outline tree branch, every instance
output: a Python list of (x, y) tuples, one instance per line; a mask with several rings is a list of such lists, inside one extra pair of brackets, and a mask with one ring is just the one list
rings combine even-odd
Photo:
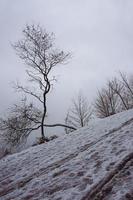
[(20, 90), (27, 94), (28, 94), (35, 97), (37, 99), (42, 103), (43, 103), (43, 100), (40, 99), (42, 98), (38, 96), (38, 95), (31, 91), (29, 89), (17, 84), (16, 85), (16, 90), (20, 91)]
[(78, 130), (76, 128), (68, 125), (62, 124), (44, 124), (45, 127), (54, 127), (58, 126), (68, 128), (75, 130)]

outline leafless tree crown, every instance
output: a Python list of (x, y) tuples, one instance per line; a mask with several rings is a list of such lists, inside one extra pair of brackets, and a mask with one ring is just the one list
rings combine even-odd
[(120, 112), (124, 110), (129, 110), (127, 109), (133, 108), (133, 87), (132, 80), (133, 80), (132, 76), (129, 78), (128, 79), (125, 73), (120, 72), (120, 80), (119, 78), (115, 78), (107, 82), (106, 86), (100, 91), (98, 93), (95, 103), (95, 108), (97, 116), (101, 118), (107, 117), (116, 113)]

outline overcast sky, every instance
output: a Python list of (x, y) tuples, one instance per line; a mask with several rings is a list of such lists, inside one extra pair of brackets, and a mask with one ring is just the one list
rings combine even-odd
[(11, 82), (17, 79), (23, 82), (24, 78), (25, 65), (22, 62), (15, 54), (10, 44), (11, 42), (15, 42), (22, 37), (21, 32), (26, 23), (40, 23), (47, 31), (55, 33), (57, 46), (64, 50), (72, 52), (72, 59), (68, 65), (57, 67), (58, 81), (49, 97), (49, 120), (54, 122), (59, 121), (63, 121), (65, 113), (70, 104), (71, 98), (81, 89), (91, 102), (96, 94), (97, 89), (102, 87), (107, 79), (116, 74), (119, 70), (124, 71), (129, 73), (133, 72), (133, 0), (0, 0), (0, 69), (0, 109), (1, 113), (19, 97), (15, 94), (11, 88)]

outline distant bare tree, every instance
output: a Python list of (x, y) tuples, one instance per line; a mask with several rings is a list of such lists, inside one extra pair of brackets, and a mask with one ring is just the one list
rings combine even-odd
[(126, 74), (121, 72), (120, 71), (120, 76), (125, 86), (129, 91), (133, 99), (133, 84), (132, 86), (133, 80), (133, 76), (132, 76), (129, 78), (127, 78)]
[(127, 110), (129, 109), (128, 105), (127, 105), (125, 100), (124, 97), (123, 93), (124, 89), (123, 83), (122, 85), (121, 82), (116, 78), (115, 78), (111, 81), (109, 81), (109, 87), (110, 87), (112, 91), (114, 91), (115, 94), (118, 95), (118, 96), (120, 99), (124, 107), (124, 108), (122, 109)]
[(98, 91), (98, 93), (95, 103), (95, 107), (96, 115), (101, 118), (107, 117), (116, 113), (117, 111), (118, 103), (117, 105), (117, 100), (118, 98), (114, 91), (113, 91), (109, 85), (109, 84), (108, 82), (106, 87), (107, 88), (105, 88), (100, 91)]
[[(76, 128), (74, 129), (77, 129), (81, 127), (83, 127), (87, 125), (88, 125), (88, 123), (92, 116), (92, 110), (88, 103), (87, 99), (81, 94), (83, 93), (79, 93), (78, 97), (76, 98), (78, 99), (73, 99), (72, 102), (72, 106), (68, 111), (65, 121), (66, 125), (68, 125), (74, 127)], [(73, 130), (67, 127), (65, 129), (66, 133), (68, 133), (72, 131), (73, 131)]]
[(124, 110), (129, 110), (127, 109), (133, 108), (133, 80), (132, 75), (130, 79), (128, 78), (127, 78), (126, 74), (120, 72), (120, 78), (122, 79), (116, 78), (111, 79), (113, 80), (108, 81), (106, 85), (102, 90), (98, 92), (98, 95), (95, 102), (95, 108), (97, 116), (101, 118), (107, 117), (116, 113), (120, 112)]
[(55, 77), (51, 78), (51, 73), (53, 69), (56, 66), (60, 64), (65, 64), (68, 59), (69, 59), (70, 55), (70, 54), (59, 50), (54, 47), (54, 39), (53, 34), (50, 34), (39, 25), (35, 26), (34, 24), (30, 26), (28, 24), (23, 31), (23, 34), (24, 38), (13, 45), (13, 47), (15, 50), (17, 54), (26, 64), (28, 68), (27, 69), (27, 74), (31, 82), (37, 83), (36, 84), (36, 89), (27, 87), (23, 87), (23, 86), (17, 83), (16, 85), (16, 89), (25, 93), (26, 94), (30, 95), (36, 99), (40, 102), (42, 106), (41, 127), (41, 135), (45, 142), (44, 126), (45, 119), (47, 112), (47, 96), (51, 89), (51, 87), (53, 83), (54, 80), (55, 82)]
[(120, 72), (120, 76), (122, 81), (121, 81), (124, 87), (123, 94), (125, 101), (127, 105), (127, 108), (133, 108), (133, 75), (128, 76), (124, 73)]

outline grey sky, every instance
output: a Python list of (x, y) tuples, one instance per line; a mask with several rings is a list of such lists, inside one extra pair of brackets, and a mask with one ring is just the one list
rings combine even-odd
[(11, 88), (11, 81), (18, 79), (24, 82), (24, 71), (25, 67), (21, 60), (16, 55), (10, 45), (10, 42), (14, 42), (21, 38), (21, 31), (26, 23), (40, 23), (47, 31), (55, 33), (57, 46), (73, 53), (73, 58), (67, 66), (57, 67), (56, 75), (59, 75), (59, 80), (49, 97), (49, 104), (50, 110), (49, 115), (50, 121), (62, 121), (65, 113), (70, 104), (70, 100), (81, 88), (91, 102), (95, 96), (97, 89), (101, 87), (108, 78), (113, 76), (119, 70), (131, 73), (133, 70), (133, 19), (133, 0), (60, 0), (0, 0), (0, 66), (1, 70), (0, 77), (0, 110), (2, 113), (6, 107), (14, 102), (17, 97)]

